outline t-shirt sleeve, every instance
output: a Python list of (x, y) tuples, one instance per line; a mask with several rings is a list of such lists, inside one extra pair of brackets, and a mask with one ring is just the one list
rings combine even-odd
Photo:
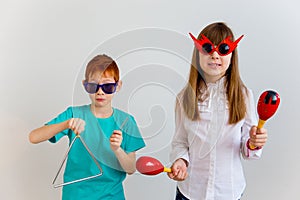
[[(61, 113), (55, 118), (45, 124), (46, 125), (57, 124), (65, 121), (73, 117), (73, 111), (72, 107), (68, 107), (65, 111)], [(49, 139), (50, 142), (55, 143), (61, 139), (62, 137), (71, 133), (71, 131), (70, 129), (66, 129), (61, 132), (57, 134), (53, 137)]]
[(145, 143), (142, 137), (134, 117), (130, 116), (128, 121), (126, 125), (125, 123), (123, 134), (123, 139), (125, 139), (125, 142), (124, 151), (128, 153), (136, 151), (144, 147), (145, 147)]

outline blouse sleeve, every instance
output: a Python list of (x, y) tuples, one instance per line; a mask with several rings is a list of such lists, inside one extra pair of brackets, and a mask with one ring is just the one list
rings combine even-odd
[(172, 163), (178, 159), (181, 158), (185, 160), (189, 163), (189, 159), (188, 148), (189, 144), (188, 143), (188, 134), (184, 126), (184, 122), (185, 114), (178, 100), (176, 101), (175, 114), (175, 133), (173, 137), (172, 144), (172, 148), (170, 156), (170, 159)]
[(262, 153), (262, 149), (256, 150), (252, 150), (248, 149), (247, 144), (248, 139), (249, 141), (250, 135), (249, 137), (249, 132), (252, 126), (257, 124), (258, 121), (256, 116), (256, 112), (253, 93), (252, 90), (248, 89), (248, 91), (245, 97), (247, 109), (245, 120), (245, 121), (242, 127), (242, 135), (241, 148), (241, 152), (243, 156), (244, 159), (249, 160), (254, 159), (258, 159), (260, 158)]

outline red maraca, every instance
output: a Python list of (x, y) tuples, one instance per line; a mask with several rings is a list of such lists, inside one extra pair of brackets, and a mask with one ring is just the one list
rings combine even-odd
[(171, 172), (171, 169), (169, 168), (164, 167), (160, 161), (152, 157), (146, 156), (141, 156), (136, 162), (136, 167), (139, 172), (145, 175), (156, 175), (163, 172)]
[[(274, 91), (270, 90), (263, 92), (260, 96), (257, 106), (257, 110), (259, 118), (258, 126), (256, 127), (261, 128), (262, 128), (267, 120), (274, 115), (278, 107), (280, 102), (280, 98), (278, 93)], [(257, 148), (255, 146), (251, 145), (249, 146), (253, 149)]]
[(262, 93), (259, 99), (257, 107), (257, 111), (259, 116), (259, 119), (258, 128), (262, 128), (266, 120), (273, 116), (279, 106), (280, 100), (279, 94), (274, 91), (269, 90)]

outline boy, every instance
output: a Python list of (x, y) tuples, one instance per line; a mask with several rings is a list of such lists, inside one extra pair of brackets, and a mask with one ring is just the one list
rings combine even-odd
[[(78, 199), (82, 200), (87, 199), (122, 200), (125, 199), (122, 183), (127, 174), (131, 174), (135, 172), (136, 151), (144, 147), (145, 145), (133, 116), (111, 106), (115, 91), (116, 92), (121, 89), (122, 83), (119, 77), (119, 70), (115, 61), (107, 55), (97, 55), (87, 65), (83, 82), (83, 86), (88, 93), (91, 100), (91, 104), (82, 106), (70, 107), (45, 125), (32, 131), (29, 136), (30, 143), (38, 143), (48, 140), (54, 143), (64, 136), (67, 136), (71, 142), (79, 133), (99, 163), (103, 171), (102, 175), (96, 178), (91, 179), (67, 185), (63, 187), (62, 200), (70, 199), (74, 200)], [(64, 182), (67, 182), (89, 176), (99, 173), (99, 169), (85, 149), (80, 140), (76, 140), (73, 145), (69, 153), (64, 175)]]

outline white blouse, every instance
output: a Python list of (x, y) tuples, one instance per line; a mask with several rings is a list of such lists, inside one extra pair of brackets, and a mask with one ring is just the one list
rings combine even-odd
[[(177, 106), (175, 113), (176, 131), (172, 142), (171, 161), (173, 162), (179, 158), (185, 159), (188, 163), (188, 175), (187, 179), (178, 183), (179, 190), (188, 198), (192, 200), (236, 200), (240, 198), (245, 188), (245, 180), (241, 160), (241, 156), (246, 159), (256, 159), (260, 157), (262, 150), (256, 150), (252, 151), (247, 148), (246, 144), (249, 137), (249, 131), (252, 125), (257, 125), (257, 119), (253, 95), (252, 91), (248, 89), (248, 93), (245, 97), (247, 108), (247, 112), (244, 119), (235, 124), (228, 124), (229, 115), (228, 104), (224, 84), (225, 78), (223, 78), (214, 84), (208, 83), (208, 89), (207, 96), (203, 102), (199, 101), (198, 105), (201, 120), (197, 121), (192, 121), (187, 118), (181, 106)], [(178, 94), (179, 102), (181, 101), (182, 94)]]

